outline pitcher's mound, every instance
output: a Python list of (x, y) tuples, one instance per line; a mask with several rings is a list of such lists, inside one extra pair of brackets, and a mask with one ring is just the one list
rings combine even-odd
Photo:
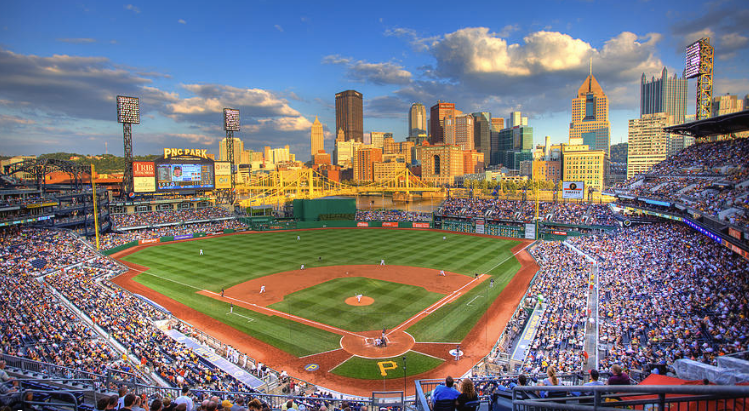
[(354, 296), (355, 297), (350, 297), (345, 300), (345, 303), (349, 305), (356, 306), (364, 306), (371, 305), (374, 301), (374, 299), (370, 297), (366, 296), (362, 296), (361, 301), (358, 301), (356, 297)]

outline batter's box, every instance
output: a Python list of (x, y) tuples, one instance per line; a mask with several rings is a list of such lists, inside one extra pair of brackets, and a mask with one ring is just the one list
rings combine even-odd
[[(376, 342), (377, 338), (373, 338), (365, 337), (365, 344), (371, 346), (376, 346)], [(384, 339), (385, 345), (389, 344), (390, 342), (387, 336)]]

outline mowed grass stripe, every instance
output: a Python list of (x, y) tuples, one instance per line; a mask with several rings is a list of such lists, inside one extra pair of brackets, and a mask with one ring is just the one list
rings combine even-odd
[[(279, 317), (261, 314), (234, 305), (234, 313), (243, 315), (232, 315), (228, 304), (206, 296), (189, 292), (181, 285), (168, 281), (164, 281), (154, 276), (146, 275), (140, 275), (134, 280), (162, 294), (175, 296), (178, 301), (185, 303), (192, 308), (235, 328), (240, 331), (298, 357), (336, 349), (340, 347), (340, 336), (332, 333)], [(304, 336), (304, 343), (300, 343), (299, 336)]]
[[(158, 277), (140, 276), (135, 280), (222, 321), (227, 307), (208, 304), (203, 296), (196, 295), (187, 288), (159, 278), (170, 279), (190, 286), (215, 292), (249, 280), (284, 271), (298, 270), (301, 263), (311, 268), (340, 265), (378, 264), (383, 257), (388, 265), (415, 266), (447, 271), (470, 276), (494, 267), (489, 274), (495, 277), (495, 287), (486, 296), (484, 305), (476, 303), (465, 305), (478, 291), (442, 308), (417, 324), (412, 334), (420, 341), (458, 341), (466, 334), (517, 270), (519, 265), (510, 250), (518, 242), (501, 239), (415, 230), (329, 230), (255, 233), (204, 239), (179, 243), (168, 243), (148, 248), (127, 256), (124, 260), (150, 267)], [(356, 307), (344, 306), (342, 302), (346, 296), (353, 296), (358, 290), (338, 287), (322, 295), (304, 296), (297, 302), (292, 302), (288, 309), (296, 311), (309, 311), (316, 321), (349, 329), (370, 330), (398, 324), (400, 317), (410, 318), (420, 307), (427, 307), (432, 299), (424, 289), (399, 294), (402, 285), (398, 284), (378, 298), (386, 307), (365, 315), (350, 315)], [(308, 355), (337, 348), (340, 336), (307, 326), (272, 317), (241, 325), (247, 333), (295, 355)], [(336, 301), (339, 306), (319, 304), (324, 300)], [(204, 256), (198, 255), (202, 248)]]
[[(287, 295), (282, 302), (271, 305), (271, 308), (330, 325), (353, 332), (393, 328), (445, 296), (441, 294), (429, 292), (420, 287), (359, 277), (336, 279)], [(358, 292), (375, 300), (373, 304), (366, 306), (350, 306), (345, 303), (346, 298), (355, 296)]]

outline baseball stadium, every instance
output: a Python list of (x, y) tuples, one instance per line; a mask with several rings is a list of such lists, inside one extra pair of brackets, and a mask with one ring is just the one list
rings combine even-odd
[[(141, 120), (140, 104), (154, 104), (157, 88), (138, 83), (142, 97), (107, 94), (125, 155), (86, 156), (60, 153), (0, 158), (0, 411), (461, 411), (637, 409), (648, 410), (747, 410), (749, 387), (749, 109), (711, 113), (713, 48), (706, 37), (689, 46), (686, 77), (699, 78), (696, 119), (666, 122), (665, 113), (630, 121), (630, 128), (648, 122), (649, 132), (667, 139), (657, 160), (637, 152), (631, 136), (625, 162), (614, 161), (608, 126), (593, 130), (597, 113), (609, 104), (591, 68), (574, 101), (568, 143), (536, 145), (521, 112), (495, 123), (488, 112), (466, 114), (438, 99), (427, 135), (424, 105), (414, 103), (425, 129), (397, 143), (391, 133), (371, 132), (367, 143), (348, 136), (353, 126), (326, 136), (317, 117), (310, 133), (311, 161), (297, 161), (289, 147), (244, 151), (240, 137), (240, 109), (248, 100), (210, 101), (211, 113), (223, 127), (217, 155), (193, 134), (180, 135), (196, 147), (165, 147), (141, 157), (132, 153)], [(362, 110), (360, 91), (348, 90), (336, 94), (336, 112)], [(0, 112), (0, 124), (32, 124), (14, 118)], [(335, 140), (334, 157), (323, 149), (323, 139)], [(98, 40), (60, 38), (61, 43), (93, 43)], [(1, 50), (0, 68), (15, 54)], [(263, 118), (246, 127), (264, 131)], [(138, 15), (141, 9), (129, 3), (123, 9)], [(337, 54), (327, 59), (354, 65)], [(163, 93), (175, 107), (179, 96)], [(643, 94), (650, 85), (642, 74)], [(202, 111), (187, 104), (183, 112)]]

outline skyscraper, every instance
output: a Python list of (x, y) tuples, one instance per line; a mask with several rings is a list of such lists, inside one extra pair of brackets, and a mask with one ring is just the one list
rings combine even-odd
[(610, 144), (610, 125), (608, 117), (608, 99), (604, 93), (602, 88), (591, 72), (577, 91), (577, 97), (572, 99), (572, 120), (570, 124), (569, 137), (570, 141), (577, 138), (582, 138), (583, 144), (588, 146), (590, 150), (604, 150), (607, 156), (609, 154)]
[(629, 119), (628, 136), (627, 179), (634, 177), (636, 175), (647, 173), (654, 165), (666, 159), (670, 153), (671, 149), (670, 135), (662, 130), (673, 121), (667, 113), (663, 112), (648, 114), (643, 114), (640, 119)]
[(426, 110), (424, 105), (420, 103), (413, 103), (409, 111), (409, 137), (415, 138), (422, 134), (427, 134), (426, 117)]
[(431, 107), (430, 112), (429, 126), (430, 142), (432, 144), (445, 143), (444, 134), (444, 118), (448, 116), (456, 116), (462, 114), (460, 110), (455, 110), (455, 104), (439, 101), (435, 105)]
[(336, 94), (336, 130), (342, 129), (344, 133), (344, 141), (354, 140), (363, 143), (363, 95), (355, 90), (347, 90)]
[(660, 80), (652, 77), (651, 81), (647, 81), (645, 74), (642, 74), (641, 83), (641, 92), (640, 113), (641, 117), (646, 114), (660, 113), (661, 112), (666, 113), (670, 116), (673, 123), (667, 125), (680, 124), (684, 123), (687, 110), (687, 94), (688, 79), (679, 79), (676, 74), (670, 79), (667, 70), (664, 66)]
[[(242, 152), (244, 151), (244, 145), (241, 139), (233, 136), (234, 160), (235, 164), (240, 164), (242, 156)], [(219, 141), (219, 161), (228, 161), (227, 147), (227, 143), (226, 138)]]
[(483, 153), (485, 166), (489, 165), (491, 148), (490, 144), (492, 121), (491, 113), (484, 112), (471, 113), (474, 118), (474, 147), (478, 152)]
[(319, 152), (324, 150), (324, 141), (323, 125), (319, 121), (317, 115), (311, 129), (311, 149), (310, 153), (312, 157)]

